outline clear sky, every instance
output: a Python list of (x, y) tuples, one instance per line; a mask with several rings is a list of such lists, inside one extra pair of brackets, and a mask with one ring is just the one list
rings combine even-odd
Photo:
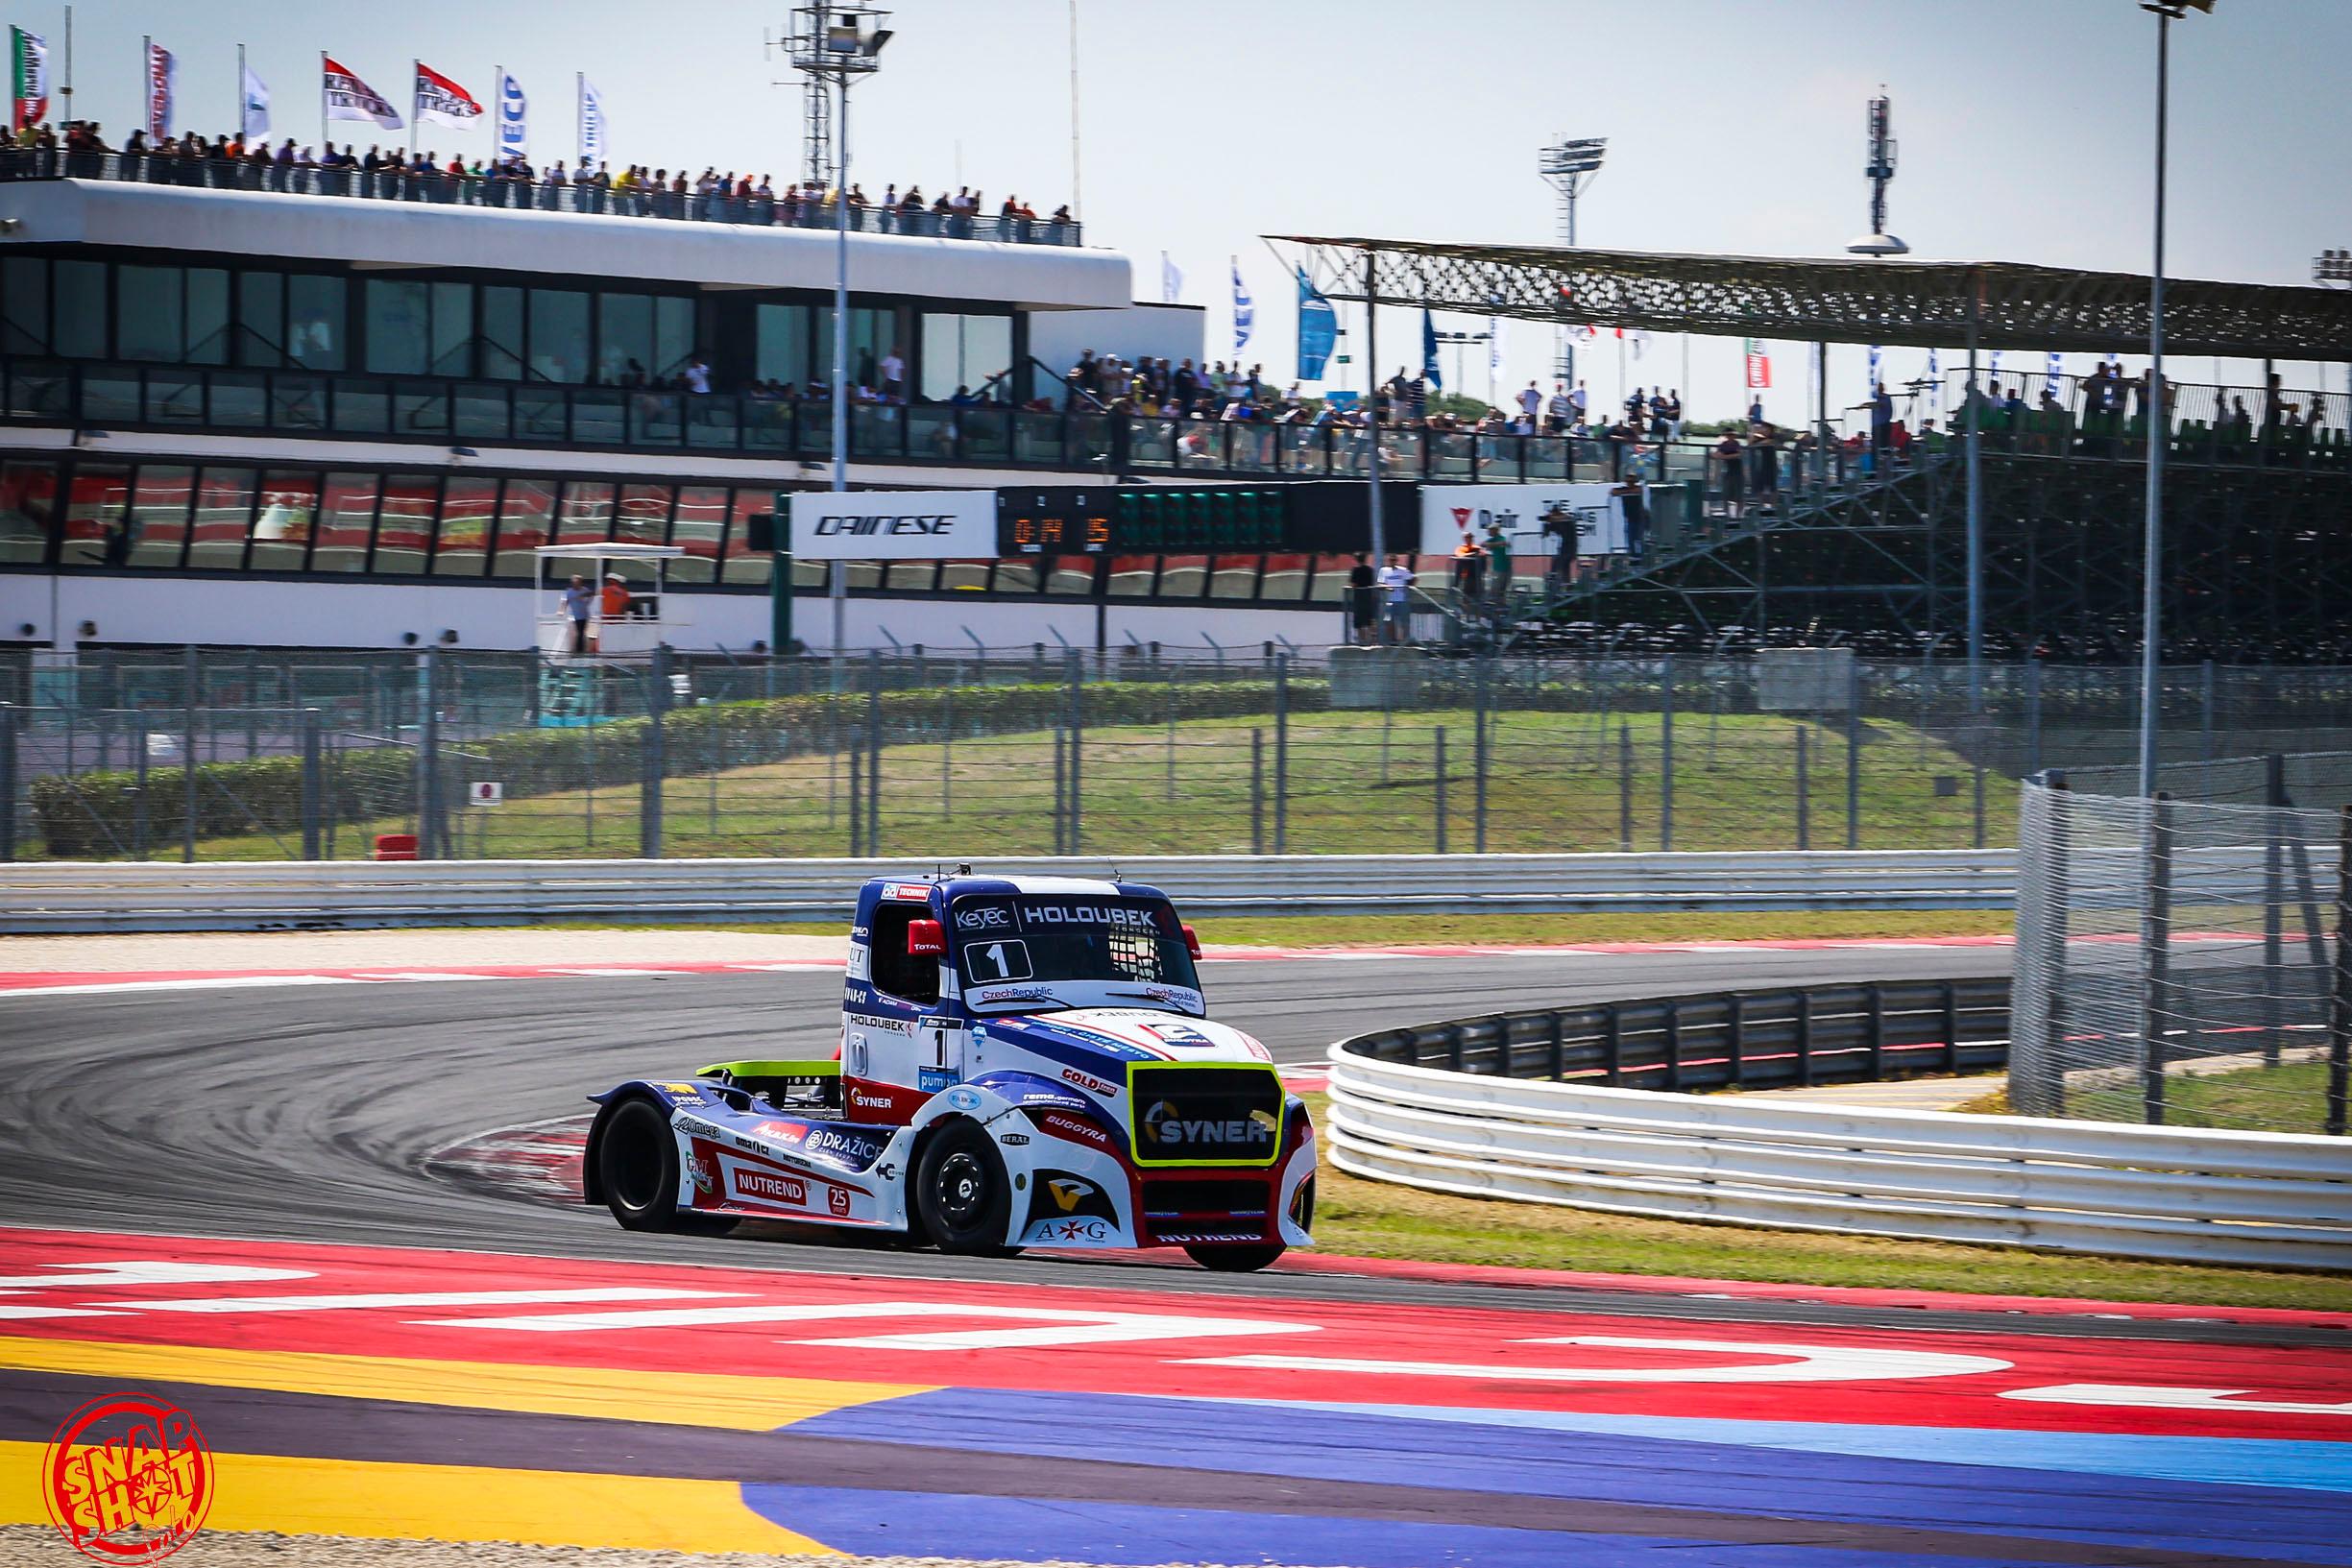
[[(1610, 138), (1609, 164), (1580, 205), (1580, 239), (1599, 247), (1794, 254), (1834, 253), (1867, 228), (1863, 103), (1883, 83), (1902, 153), (1890, 225), (1920, 254), (2145, 271), (2149, 257), (2155, 20), (2129, 0), (1078, 0), (1082, 214), (1090, 240), (1130, 254), (1139, 297), (1157, 299), (1162, 250), (1184, 271), (1184, 301), (1207, 305), (1211, 358), (1230, 350), (1229, 255), (1257, 302), (1257, 333), (1243, 356), (1286, 382), (1293, 368), (1292, 289), (1259, 233), (1318, 232), (1544, 243), (1553, 235), (1552, 196), (1534, 172), (1538, 148), (1561, 134)], [(494, 62), (514, 72), (533, 100), (534, 155), (572, 157), (574, 72), (586, 71), (607, 104), (615, 160), (792, 175), (799, 164), (798, 96), (788, 67), (762, 51), (788, 10), (721, 0), (554, 0), (268, 3), (257, 0), (89, 0), (75, 6), (75, 108), (118, 141), (137, 117), (141, 35), (180, 53), (182, 129), (210, 133), (234, 124), (237, 44), (272, 88), (277, 133), (318, 141), (317, 52), (327, 48), (404, 109), (412, 54), (489, 101)], [(2352, 0), (2222, 0), (2173, 27), (2170, 270), (2173, 275), (2302, 283), (2319, 249), (2352, 245)], [(1069, 0), (905, 0), (878, 76), (854, 91), (854, 176), (865, 186), (978, 182), (992, 205), (1011, 191), (1045, 212), (1072, 194)], [(1692, 413), (1728, 413), (1740, 399), (1736, 343), (1689, 344)], [(1548, 328), (1515, 323), (1504, 333), (1501, 390), (1551, 375)], [(1682, 384), (1684, 343), (1666, 336), (1627, 368), (1628, 380)], [(1806, 371), (1794, 345), (1775, 345), (1775, 417), (1797, 418)], [(1418, 356), (1415, 313), (1382, 311), (1385, 367)], [(14, 0), (7, 19), (47, 35), (61, 65), (61, 6)], [(1832, 398), (1850, 404), (1865, 390), (1861, 349), (1833, 352)], [(486, 153), (489, 132), (430, 129), (427, 146)], [(1614, 347), (1585, 357), (1596, 394), (1617, 389)], [(2176, 381), (2214, 380), (2217, 367), (2202, 357), (2167, 366)], [(1889, 381), (1918, 373), (1924, 352), (1889, 350)], [(1484, 395), (1487, 366), (1472, 347), (1465, 390)], [(1358, 311), (1343, 308), (1344, 350), (1358, 341)], [(1479, 330), (1478, 320), (1440, 318), (1440, 329)]]

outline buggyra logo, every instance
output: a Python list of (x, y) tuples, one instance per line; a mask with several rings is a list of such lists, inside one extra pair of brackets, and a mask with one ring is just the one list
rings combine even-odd
[(1170, 1101), (1160, 1100), (1147, 1108), (1141, 1128), (1149, 1141), (1163, 1147), (1197, 1148), (1213, 1151), (1254, 1151), (1274, 1140), (1276, 1128), (1273, 1117), (1263, 1111), (1253, 1111), (1246, 1117), (1230, 1119), (1184, 1119)]

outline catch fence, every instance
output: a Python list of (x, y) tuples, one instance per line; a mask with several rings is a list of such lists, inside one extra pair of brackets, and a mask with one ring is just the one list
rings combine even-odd
[[(1247, 649), (907, 649), (842, 661), (678, 654), (583, 662), (444, 649), (389, 654), (92, 650), (72, 664), (0, 666), (0, 853), (18, 859), (262, 859), (366, 856), (380, 835), (413, 835), (425, 857), (899, 855), (948, 859), (1012, 854), (1356, 853), (1976, 848), (2011, 843), (2019, 778), (2040, 767), (2118, 765), (2132, 756), (2136, 671), (1989, 665), (1973, 685), (1962, 666), (1814, 654), (1796, 688), (1765, 655), (1447, 658), (1414, 651), (1332, 653), (1266, 644)], [(2219, 785), (2244, 770), (2228, 756), (2293, 737), (2352, 736), (2352, 670), (2191, 667), (2167, 671), (2164, 718), (2176, 767)]]
[[(2352, 805), (2313, 810), (2286, 787), (2286, 758), (2224, 764), (2222, 782), (2259, 771), (2267, 804), (2087, 794), (2062, 778), (2025, 785), (2022, 799), (2010, 1100), (2021, 1114), (2342, 1135), (2346, 1131), (2347, 1072), (2352, 1047)], [(2302, 760), (2340, 797), (2347, 786), (2345, 758)]]

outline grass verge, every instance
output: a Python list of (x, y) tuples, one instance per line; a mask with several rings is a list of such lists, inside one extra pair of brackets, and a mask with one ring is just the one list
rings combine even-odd
[[(1419, 1261), (1780, 1283), (2343, 1312), (2347, 1297), (2340, 1276), (2145, 1262), (1985, 1246), (1840, 1236), (1645, 1218), (1432, 1193), (1352, 1177), (1331, 1167), (1328, 1146), (1318, 1178), (1317, 1247), (1335, 1254)], [(1327, 1097), (1304, 1096), (1321, 1124)]]
[[(2327, 1064), (2313, 1059), (2270, 1068), (2257, 1066), (2208, 1075), (2170, 1074), (2165, 1088), (2166, 1123), (2171, 1125), (2317, 1135), (2325, 1132)], [(2006, 1115), (2014, 1113), (2005, 1087), (1954, 1107), (1969, 1114)], [(2104, 1091), (2101, 1097), (2136, 1113), (2139, 1092), (2136, 1085), (2124, 1091)]]

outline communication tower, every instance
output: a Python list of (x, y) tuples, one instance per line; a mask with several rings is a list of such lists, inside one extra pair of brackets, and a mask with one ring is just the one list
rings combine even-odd
[(1872, 186), (1870, 231), (1848, 246), (1849, 253), (1876, 256), (1907, 254), (1909, 248), (1903, 240), (1887, 231), (1887, 190), (1896, 172), (1898, 144), (1891, 133), (1891, 102), (1882, 86), (1879, 94), (1869, 100), (1866, 113), (1867, 161), (1865, 173)]

